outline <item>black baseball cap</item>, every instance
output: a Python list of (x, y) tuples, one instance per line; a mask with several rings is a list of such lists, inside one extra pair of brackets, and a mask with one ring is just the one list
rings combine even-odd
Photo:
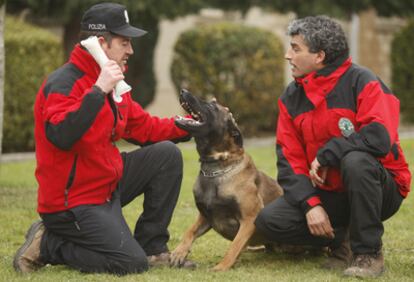
[(82, 18), (81, 25), (81, 30), (86, 31), (108, 31), (113, 33), (119, 35), (127, 37), (139, 37), (148, 33), (144, 30), (134, 27), (129, 24), (129, 19), (126, 7), (120, 4), (114, 3), (101, 3), (93, 6), (87, 10), (84, 14)]

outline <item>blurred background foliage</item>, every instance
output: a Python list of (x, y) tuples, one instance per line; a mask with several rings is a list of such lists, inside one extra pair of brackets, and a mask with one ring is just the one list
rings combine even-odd
[[(155, 77), (153, 69), (154, 53), (159, 31), (159, 22), (161, 18), (172, 18), (189, 13), (196, 12), (203, 6), (203, 0), (182, 0), (178, 1), (162, 0), (153, 1), (151, 0), (117, 0), (111, 2), (116, 2), (127, 6), (130, 20), (134, 25), (142, 28), (148, 31), (147, 35), (141, 38), (134, 40), (139, 40), (139, 44), (134, 44), (135, 54), (130, 58), (128, 71), (126, 75), (126, 79), (133, 89), (133, 98), (137, 101), (144, 107), (152, 101), (155, 93)], [(65, 52), (65, 58), (67, 58), (74, 45), (78, 42), (78, 36), (80, 28), (80, 24), (83, 13), (85, 11), (94, 4), (104, 2), (97, 0), (15, 0), (7, 2), (7, 11), (10, 13), (19, 14), (23, 13), (28, 20), (36, 24), (45, 25), (55, 24), (63, 26), (63, 44)]]
[[(133, 97), (144, 107), (150, 103), (154, 96), (156, 83), (153, 69), (154, 51), (159, 31), (159, 20), (166, 18), (171, 19), (176, 17), (198, 12), (202, 8), (211, 7), (246, 12), (249, 8), (256, 6), (282, 12), (294, 12), (300, 17), (308, 15), (325, 14), (335, 17), (349, 18), (353, 12), (357, 12), (372, 7), (376, 9), (380, 15), (390, 16), (394, 15), (403, 16), (411, 16), (414, 12), (414, 1), (408, 0), (308, 0), (230, 0), (223, 1), (219, 0), (182, 0), (178, 1), (166, 0), (117, 0), (113, 1), (127, 6), (131, 22), (148, 31), (148, 35), (139, 39), (135, 54), (131, 59), (130, 68), (127, 74), (127, 80), (134, 90)], [(39, 24), (51, 23), (64, 26), (63, 42), (66, 57), (76, 42), (83, 12), (92, 5), (103, 1), (99, 0), (8, 0), (7, 4), (7, 12), (14, 14), (25, 14), (30, 21)]]
[(20, 20), (7, 16), (5, 26), (5, 50), (6, 48), (5, 85), (4, 92), (6, 93), (4, 103), (3, 148), (4, 152), (34, 150), (34, 145), (33, 130), (34, 126), (33, 121), (33, 114), (32, 110), (35, 98), (35, 94), (42, 83), (46, 74), (51, 72), (63, 63), (63, 51), (61, 41), (54, 35), (40, 28), (29, 25)]
[(395, 35), (392, 45), (391, 59), (392, 63), (392, 86), (394, 93), (396, 93), (400, 100), (401, 110), (403, 114), (403, 120), (408, 123), (414, 123), (414, 50), (413, 46), (414, 40), (414, 20), (411, 20), (408, 25)]
[(234, 115), (243, 133), (249, 136), (256, 135), (265, 132), (274, 132), (277, 114), (277, 97), (281, 95), (284, 86), (283, 77), (284, 64), (283, 55), (284, 49), (282, 43), (273, 33), (256, 28), (229, 23), (221, 23), (202, 26), (183, 33), (175, 46), (172, 68), (172, 78), (178, 93), (180, 89), (186, 88), (196, 95), (206, 98), (216, 97), (218, 102), (230, 108)]
[[(353, 13), (373, 8), (382, 16), (398, 16), (408, 18), (412, 17), (414, 13), (414, 1), (410, 0), (273, 0), (182, 0), (178, 1), (166, 0), (112, 0), (127, 6), (131, 22), (148, 31), (148, 35), (140, 38), (138, 44), (135, 44), (135, 55), (131, 57), (127, 77), (128, 83), (132, 85), (134, 99), (144, 107), (148, 105), (153, 99), (155, 94), (156, 81), (153, 68), (154, 58), (154, 52), (159, 32), (159, 23), (164, 19), (171, 19), (197, 12), (204, 8), (218, 8), (230, 11), (240, 11), (245, 14), (251, 7), (256, 6), (270, 11), (287, 12), (293, 12), (299, 17), (310, 15), (323, 14), (344, 19), (349, 19)], [(20, 115), (20, 111), (16, 110), (20, 93), (16, 94), (17, 88), (6, 85), (12, 85), (9, 81), (21, 81), (21, 69), (12, 70), (11, 64), (22, 64), (29, 72), (31, 81), (23, 91), (34, 97), (29, 98), (24, 102), (22, 107), (26, 109), (26, 113), (20, 117), (5, 117), (3, 138), (7, 139), (3, 144), (4, 152), (17, 151), (28, 151), (33, 149), (33, 142), (28, 134), (23, 134), (27, 129), (22, 130), (21, 136), (10, 136), (10, 127), (26, 127), (33, 123), (31, 115), (32, 102), (40, 84), (37, 78), (46, 76), (57, 65), (66, 60), (70, 51), (78, 40), (80, 22), (83, 12), (92, 5), (103, 1), (95, 0), (0, 0), (0, 4), (6, 2), (7, 14), (16, 16), (36, 25), (45, 26), (58, 26), (63, 28), (62, 40), (62, 51), (49, 51), (49, 43), (44, 42), (33, 47), (29, 54), (42, 51), (51, 59), (49, 66), (39, 66), (48, 59), (40, 58), (34, 64), (29, 56), (6, 58), (6, 69), (8, 73), (6, 77), (5, 106), (8, 115)], [(6, 57), (13, 56), (14, 51), (6, 44)], [(17, 140), (26, 139), (21, 145), (11, 145), (12, 142), (7, 140)], [(22, 117), (30, 118), (25, 121), (17, 122)], [(404, 81), (403, 89), (408, 84)], [(29, 37), (34, 43), (36, 39)], [(394, 83), (400, 83), (396, 79)], [(397, 42), (394, 47), (398, 48)], [(406, 57), (399, 60), (404, 61)], [(414, 112), (412, 106), (410, 111)], [(411, 71), (406, 75), (411, 75)]]

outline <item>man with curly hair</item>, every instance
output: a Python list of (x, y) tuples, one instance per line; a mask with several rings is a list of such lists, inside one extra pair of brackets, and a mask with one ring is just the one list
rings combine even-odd
[(289, 26), (287, 34), (291, 37), (290, 46), (285, 55), (290, 64), (294, 81), (290, 83), (278, 102), (280, 110), (277, 127), (277, 154), (278, 180), (284, 191), (284, 195), (268, 205), (261, 212), (256, 221), (257, 228), (271, 241), (288, 244), (322, 246), (329, 246), (330, 258), (322, 265), (327, 268), (342, 268), (346, 276), (367, 277), (378, 277), (384, 270), (384, 260), (382, 250), (383, 221), (395, 214), (410, 190), (411, 175), (400, 145), (398, 134), (399, 114), (399, 101), (391, 91), (377, 76), (367, 69), (352, 63), (344, 31), (338, 23), (325, 16), (317, 16), (294, 20)]

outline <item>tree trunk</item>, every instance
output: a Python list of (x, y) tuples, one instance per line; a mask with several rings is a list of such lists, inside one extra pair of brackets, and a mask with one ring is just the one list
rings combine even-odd
[(4, 102), (4, 90), (5, 68), (5, 58), (4, 37), (5, 13), (5, 9), (6, 5), (5, 2), (1, 5), (0, 10), (0, 162), (1, 160), (2, 150), (3, 128), (3, 122)]

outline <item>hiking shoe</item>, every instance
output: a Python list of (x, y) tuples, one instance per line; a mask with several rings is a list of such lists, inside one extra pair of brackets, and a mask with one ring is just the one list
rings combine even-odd
[(349, 267), (351, 263), (352, 259), (352, 252), (350, 248), (350, 244), (349, 237), (346, 237), (345, 239), (338, 248), (334, 249), (329, 248), (328, 255), (328, 257), (325, 262), (321, 264), (321, 268), (331, 270), (343, 270)]
[[(157, 255), (155, 255), (147, 256), (148, 262), (150, 267), (152, 267), (171, 266), (170, 263), (170, 253), (168, 252), (164, 252)], [(183, 264), (182, 264), (177, 267), (182, 268), (190, 269), (194, 269), (198, 266), (193, 262), (191, 261), (186, 259)]]
[(344, 271), (344, 275), (354, 277), (367, 278), (371, 277), (371, 278), (380, 276), (384, 271), (384, 260), (383, 255), (381, 251), (377, 253), (373, 254), (363, 254), (355, 255), (351, 264), (351, 266)]
[(13, 263), (14, 269), (18, 272), (25, 273), (29, 273), (37, 270), (45, 265), (40, 259), (40, 248), (41, 240), (45, 230), (44, 226), (41, 220), (39, 220), (32, 224), (25, 236), (26, 240), (22, 246), (18, 249), (14, 257)]

